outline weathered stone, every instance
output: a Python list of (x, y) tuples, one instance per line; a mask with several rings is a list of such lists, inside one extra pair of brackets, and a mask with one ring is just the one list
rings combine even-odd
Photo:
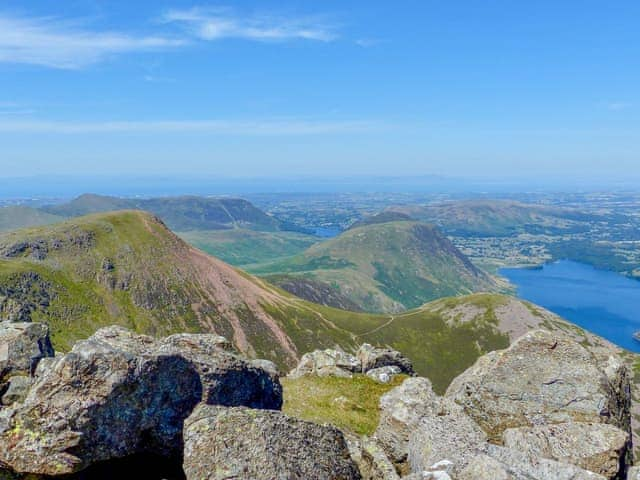
[(440, 407), (440, 399), (433, 391), (429, 380), (421, 377), (414, 377), (406, 380), (399, 386), (391, 390), (382, 396), (379, 403), (380, 419), (375, 435), (376, 438), (385, 451), (388, 457), (402, 473), (407, 473), (406, 461), (408, 452), (409, 435), (423, 417), (434, 414)]
[(625, 462), (626, 454), (630, 441), (629, 435), (618, 428), (607, 424), (566, 423), (560, 424), (523, 427), (505, 430), (503, 434), (504, 445), (509, 448), (533, 455), (575, 465), (602, 475), (610, 479), (617, 478), (620, 468)]
[(39, 361), (43, 358), (53, 356), (54, 352), (49, 337), (49, 330), (46, 324), (38, 323), (22, 323), (0, 322), (0, 389), (5, 378), (12, 375), (29, 375), (33, 373)]
[(6, 389), (2, 394), (1, 401), (2, 405), (7, 406), (19, 401), (23, 401), (27, 394), (31, 386), (33, 381), (31, 377), (19, 375), (17, 376), (10, 377), (7, 382)]
[(238, 408), (224, 408), (200, 405), (186, 421), (184, 428), (184, 470), (188, 480), (212, 480), (235, 479), (239, 480), (274, 479), (304, 480), (308, 479), (349, 480), (361, 478), (357, 468), (351, 457), (342, 433), (334, 427), (319, 425), (288, 417), (279, 412)]
[(440, 410), (434, 414), (422, 417), (411, 433), (408, 446), (408, 461), (411, 471), (415, 473), (434, 471), (434, 465), (447, 466), (439, 469), (453, 475), (461, 471), (468, 463), (470, 459), (476, 456), (486, 441), (486, 435), (471, 418), (466, 415), (461, 407), (450, 401), (443, 399)]
[(161, 354), (179, 355), (187, 359), (199, 374), (202, 387), (202, 401), (207, 404), (227, 406), (245, 406), (253, 408), (282, 409), (282, 389), (276, 370), (271, 362), (267, 363), (269, 370), (262, 369), (256, 361), (248, 361), (228, 353), (228, 342), (221, 336), (202, 334), (180, 334), (168, 337), (160, 341), (156, 353)]
[(460, 473), (457, 480), (513, 480), (514, 477), (509, 473), (507, 471), (505, 466), (493, 458), (485, 454), (480, 454), (470, 460), (468, 464)]
[(378, 348), (365, 343), (357, 351), (356, 355), (362, 366), (362, 371), (365, 373), (371, 370), (383, 367), (394, 366), (399, 368), (402, 373), (413, 375), (414, 371), (411, 361), (401, 353), (395, 350), (388, 348)]
[(90, 339), (77, 343), (69, 354), (56, 358), (45, 368), (39, 368), (33, 385), (24, 401), (0, 410), (0, 463), (20, 473), (55, 475), (77, 472), (96, 462), (142, 453), (151, 453), (168, 457), (179, 457), (182, 452), (182, 423), (201, 400), (228, 405), (256, 404), (276, 408), (281, 404), (280, 387), (272, 385), (269, 374), (226, 352), (218, 350), (207, 343), (207, 336), (178, 342), (170, 338), (156, 343), (149, 337), (133, 334), (121, 328), (111, 327), (99, 331)]
[(629, 468), (626, 479), (629, 480), (640, 480), (640, 467), (636, 466)]
[(278, 366), (273, 362), (268, 360), (262, 359), (256, 359), (254, 360), (250, 360), (251, 365), (255, 367), (263, 370), (267, 372), (274, 378), (280, 378), (281, 375)]
[(400, 478), (394, 466), (387, 457), (381, 446), (373, 439), (364, 436), (361, 441), (361, 447), (360, 458), (357, 462), (363, 480), (399, 480)]
[(595, 480), (605, 480), (605, 477), (572, 465), (530, 455), (503, 447), (487, 444), (483, 453), (472, 459), (464, 470), (457, 476), (456, 480)]
[(354, 356), (340, 350), (327, 349), (325, 350), (318, 350), (304, 354), (296, 368), (289, 373), (289, 377), (294, 378), (298, 378), (305, 375), (330, 376), (335, 376), (349, 378), (356, 372), (360, 372), (362, 368), (358, 359)]
[(366, 372), (367, 376), (380, 383), (388, 383), (396, 376), (401, 373), (402, 373), (400, 367), (394, 366), (386, 366), (373, 369)]
[(526, 334), (505, 350), (490, 353), (482, 357), (470, 368), (454, 380), (445, 395), (463, 406), (465, 410), (485, 431), (493, 441), (500, 442), (503, 431), (508, 428), (556, 423), (577, 422), (610, 423), (626, 431), (630, 431), (630, 389), (626, 368), (622, 366), (608, 373), (603, 370), (592, 354), (579, 344), (559, 334), (538, 330)]

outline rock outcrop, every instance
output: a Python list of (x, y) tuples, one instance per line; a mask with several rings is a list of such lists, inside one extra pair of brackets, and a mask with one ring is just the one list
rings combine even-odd
[(159, 341), (115, 326), (100, 330), (86, 341), (78, 342), (70, 353), (54, 359), (39, 368), (33, 385), (24, 400), (0, 411), (0, 463), (17, 472), (57, 476), (77, 472), (97, 462), (143, 453), (151, 453), (168, 457), (179, 457), (182, 453), (182, 424), (200, 401), (230, 406), (240, 405), (261, 408), (280, 408), (282, 402), (281, 389), (277, 378), (217, 346), (221, 343), (211, 336), (195, 335), (172, 337)]
[(483, 453), (473, 458), (464, 470), (456, 478), (456, 480), (581, 480), (605, 480), (605, 477), (569, 464), (538, 457), (503, 447), (488, 444)]
[(406, 478), (469, 480), (623, 479), (630, 462), (631, 433), (629, 428), (630, 398), (628, 372), (616, 355), (593, 354), (580, 344), (564, 336), (543, 331), (534, 331), (524, 336), (507, 349), (487, 354), (453, 381), (444, 397), (437, 397), (427, 379), (414, 377), (382, 396), (380, 402), (380, 421), (374, 437), (398, 473)]
[(407, 474), (408, 469), (405, 464), (407, 459), (410, 434), (412, 433), (422, 418), (433, 415), (440, 409), (440, 399), (433, 391), (429, 380), (421, 377), (414, 377), (406, 380), (399, 386), (393, 389), (380, 398), (380, 420), (374, 436), (383, 448), (391, 462), (396, 465), (397, 470)]
[(408, 446), (408, 462), (411, 472), (419, 473), (433, 469), (435, 465), (441, 464), (440, 470), (452, 475), (456, 475), (467, 466), (469, 462), (483, 446), (487, 439), (486, 435), (472, 419), (466, 415), (461, 407), (443, 398), (439, 410), (432, 415), (424, 415), (410, 434)]
[(49, 338), (49, 330), (46, 325), (39, 323), (22, 323), (0, 322), (0, 391), (5, 378), (15, 375), (31, 375), (35, 370), (39, 361), (43, 358), (54, 356), (54, 351)]
[[(191, 480), (319, 479), (334, 480), (608, 480), (638, 479), (637, 469), (629, 469), (631, 440), (629, 375), (620, 358), (601, 349), (595, 353), (562, 334), (534, 331), (520, 338), (508, 349), (488, 354), (454, 380), (444, 397), (435, 394), (429, 379), (412, 376), (380, 397), (378, 426), (372, 437), (344, 434), (337, 428), (296, 419), (281, 413), (283, 394), (276, 365), (266, 360), (248, 360), (236, 355), (227, 339), (216, 335), (182, 334), (156, 339), (117, 327), (103, 328), (65, 354), (54, 356), (46, 327), (39, 324), (10, 324), (0, 322), (0, 381), (0, 479), (39, 479), (87, 475), (87, 479), (106, 464), (137, 458), (137, 469), (146, 462), (158, 462), (158, 475)], [(347, 377), (363, 373), (383, 383), (394, 374), (413, 374), (410, 362), (396, 351), (363, 345), (355, 356), (336, 349), (307, 353), (292, 375), (337, 375)]]
[(398, 351), (387, 348), (380, 348), (367, 344), (362, 344), (354, 356), (339, 349), (333, 349), (317, 350), (304, 355), (296, 367), (288, 375), (292, 378), (298, 378), (305, 375), (332, 376), (351, 378), (354, 373), (363, 373), (379, 383), (387, 383), (392, 380), (394, 376), (400, 374), (415, 375), (411, 361)]
[(361, 365), (358, 359), (352, 355), (340, 350), (330, 349), (324, 349), (304, 354), (297, 366), (289, 373), (289, 377), (296, 378), (306, 375), (331, 376), (350, 378), (353, 374), (361, 371)]
[(382, 367), (376, 368), (370, 370), (366, 372), (366, 375), (377, 382), (382, 383), (389, 383), (393, 378), (402, 373), (401, 369), (396, 366), (386, 366)]
[(574, 422), (597, 423), (608, 423), (630, 433), (630, 389), (627, 369), (620, 364), (616, 367), (600, 365), (594, 357), (585, 347), (559, 334), (536, 330), (523, 336), (505, 350), (492, 352), (478, 359), (474, 365), (454, 380), (446, 391), (446, 396), (461, 405), (465, 410), (495, 442), (500, 442), (503, 431), (509, 428), (526, 427), (535, 425)]
[(550, 425), (538, 425), (531, 427), (523, 427), (505, 430), (503, 434), (504, 446), (524, 453), (572, 464), (612, 479), (618, 476), (621, 465), (625, 465), (625, 458), (629, 441), (629, 435), (618, 428), (607, 424), (566, 423)]
[(397, 367), (401, 373), (412, 375), (415, 373), (411, 361), (401, 353), (395, 350), (388, 348), (380, 348), (364, 343), (357, 351), (356, 356), (361, 364), (362, 372), (366, 373), (372, 370), (384, 367)]
[(311, 479), (342, 480), (354, 480), (362, 478), (351, 458), (343, 435), (338, 429), (291, 418), (275, 411), (226, 408), (200, 405), (185, 422), (184, 439), (185, 443), (184, 458), (184, 470), (188, 480), (218, 480), (235, 479), (239, 480), (272, 479), (306, 480)]

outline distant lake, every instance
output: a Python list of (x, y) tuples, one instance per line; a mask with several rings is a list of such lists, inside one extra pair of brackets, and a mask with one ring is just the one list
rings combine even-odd
[(321, 237), (324, 238), (332, 238), (340, 234), (342, 231), (340, 228), (336, 227), (316, 227), (314, 231), (315, 236)]
[(569, 261), (558, 261), (539, 268), (504, 268), (499, 272), (516, 286), (519, 297), (537, 304), (586, 329), (609, 340), (622, 347), (635, 352), (640, 352), (640, 343), (632, 338), (633, 333), (640, 330), (640, 281), (628, 278), (616, 273), (597, 269), (585, 264)]

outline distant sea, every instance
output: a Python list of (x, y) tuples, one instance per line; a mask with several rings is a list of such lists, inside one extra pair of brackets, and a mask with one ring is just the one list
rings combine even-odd
[(628, 278), (616, 273), (597, 269), (585, 264), (564, 260), (544, 265), (540, 268), (501, 268), (500, 273), (515, 285), (519, 297), (537, 304), (590, 331), (630, 351), (640, 352), (640, 343), (632, 337), (633, 333), (640, 330), (640, 281)]

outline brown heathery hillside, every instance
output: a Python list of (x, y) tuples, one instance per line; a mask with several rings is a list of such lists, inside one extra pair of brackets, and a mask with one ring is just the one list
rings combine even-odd
[(262, 308), (261, 303), (276, 304), (279, 297), (256, 280), (240, 273), (228, 265), (191, 247), (169, 231), (161, 221), (152, 215), (138, 211), (125, 211), (84, 217), (52, 226), (14, 232), (0, 236), (0, 317), (15, 320), (35, 319), (48, 321), (52, 325), (53, 336), (58, 346), (66, 348), (77, 338), (86, 336), (103, 324), (118, 323), (145, 332), (158, 335), (176, 331), (215, 331), (230, 338), (243, 351), (253, 355), (259, 342), (269, 344), (274, 356), (291, 361), (297, 357), (295, 347), (279, 325)]

